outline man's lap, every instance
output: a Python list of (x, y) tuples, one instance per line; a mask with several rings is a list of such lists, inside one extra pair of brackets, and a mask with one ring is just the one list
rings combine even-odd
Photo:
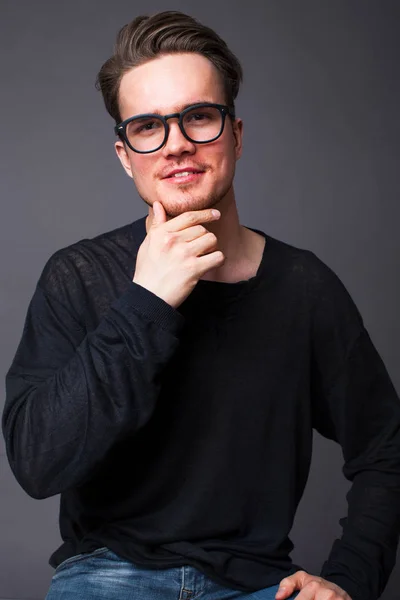
[[(107, 548), (100, 548), (91, 553), (71, 557), (59, 565), (54, 573), (46, 600), (194, 600), (274, 600), (279, 585), (272, 586), (256, 592), (247, 593), (223, 587), (192, 566), (163, 569), (153, 569), (145, 568), (122, 559)], [(297, 593), (291, 597), (296, 598)]]

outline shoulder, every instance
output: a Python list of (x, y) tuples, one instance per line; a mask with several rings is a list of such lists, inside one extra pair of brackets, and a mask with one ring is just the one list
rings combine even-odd
[(98, 265), (106, 266), (108, 259), (123, 262), (127, 256), (132, 256), (134, 243), (132, 239), (132, 223), (97, 235), (91, 238), (83, 238), (54, 252), (49, 258), (45, 264), (38, 282), (38, 286), (47, 293), (56, 297), (60, 296), (67, 287), (83, 285), (87, 280), (91, 278)]
[(266, 242), (268, 251), (271, 256), (270, 263), (274, 263), (277, 267), (277, 270), (283, 272), (286, 276), (295, 277), (307, 282), (312, 293), (318, 293), (327, 287), (338, 285), (343, 285), (339, 277), (334, 270), (310, 249), (293, 245), (280, 239), (264, 234), (268, 240)]
[(311, 313), (315, 315), (323, 314), (325, 318), (331, 318), (333, 322), (341, 319), (345, 321), (349, 319), (358, 327), (363, 327), (363, 320), (347, 287), (339, 274), (313, 251), (309, 249), (296, 246), (267, 235), (267, 243), (269, 243), (272, 256), (271, 260), (276, 262), (277, 268), (293, 291), (297, 290), (297, 292), (307, 299), (307, 306)]

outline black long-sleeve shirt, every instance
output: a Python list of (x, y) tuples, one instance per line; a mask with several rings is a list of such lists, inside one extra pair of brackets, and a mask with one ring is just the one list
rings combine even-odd
[(400, 402), (386, 369), (365, 328), (358, 309), (336, 274), (310, 250), (296, 248), (255, 229), (267, 239), (257, 276), (234, 284), (201, 280), (187, 299), (176, 309), (133, 281), (137, 251), (146, 234), (144, 218), (91, 239), (84, 239), (54, 253), (44, 267), (28, 309), (22, 337), (7, 377), (3, 428), (10, 465), (18, 482), (31, 497), (44, 498), (60, 493), (60, 527), (63, 543), (48, 560), (53, 567), (72, 555), (106, 546), (128, 560), (153, 569), (193, 565), (224, 586), (250, 592), (275, 584), (301, 567), (292, 563), (289, 554), (294, 547), (288, 536), (307, 481), (311, 458), (313, 428), (341, 445), (344, 458), (343, 473), (352, 483), (348, 496), (348, 515), (340, 521), (344, 534), (335, 542), (320, 575), (344, 588), (354, 600), (377, 600), (394, 566), (400, 526)]

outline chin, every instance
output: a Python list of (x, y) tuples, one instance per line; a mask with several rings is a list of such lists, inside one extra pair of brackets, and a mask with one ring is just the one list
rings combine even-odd
[[(170, 194), (168, 198), (157, 197), (157, 200), (161, 202), (168, 217), (173, 218), (185, 212), (196, 210), (201, 210), (213, 208), (220, 202), (221, 198), (214, 195), (210, 195), (207, 197), (197, 196), (191, 196), (190, 193), (182, 191), (185, 193), (180, 193)], [(154, 200), (150, 202), (150, 201), (143, 197), (142, 198), (149, 207), (152, 207)]]
[(181, 201), (172, 202), (165, 207), (167, 213), (173, 217), (177, 216), (183, 213), (190, 211), (196, 211), (208, 209), (213, 208), (218, 204), (219, 200), (214, 198), (206, 199), (185, 199)]

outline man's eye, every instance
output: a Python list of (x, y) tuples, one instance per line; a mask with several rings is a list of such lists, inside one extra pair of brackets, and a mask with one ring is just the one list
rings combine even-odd
[(188, 116), (188, 120), (197, 121), (206, 120), (210, 118), (210, 117), (208, 114), (204, 113), (193, 113)]
[(148, 132), (159, 129), (160, 127), (160, 123), (154, 120), (155, 121), (147, 121), (144, 123), (140, 123), (136, 124), (135, 129), (136, 130), (134, 130), (136, 134)]

